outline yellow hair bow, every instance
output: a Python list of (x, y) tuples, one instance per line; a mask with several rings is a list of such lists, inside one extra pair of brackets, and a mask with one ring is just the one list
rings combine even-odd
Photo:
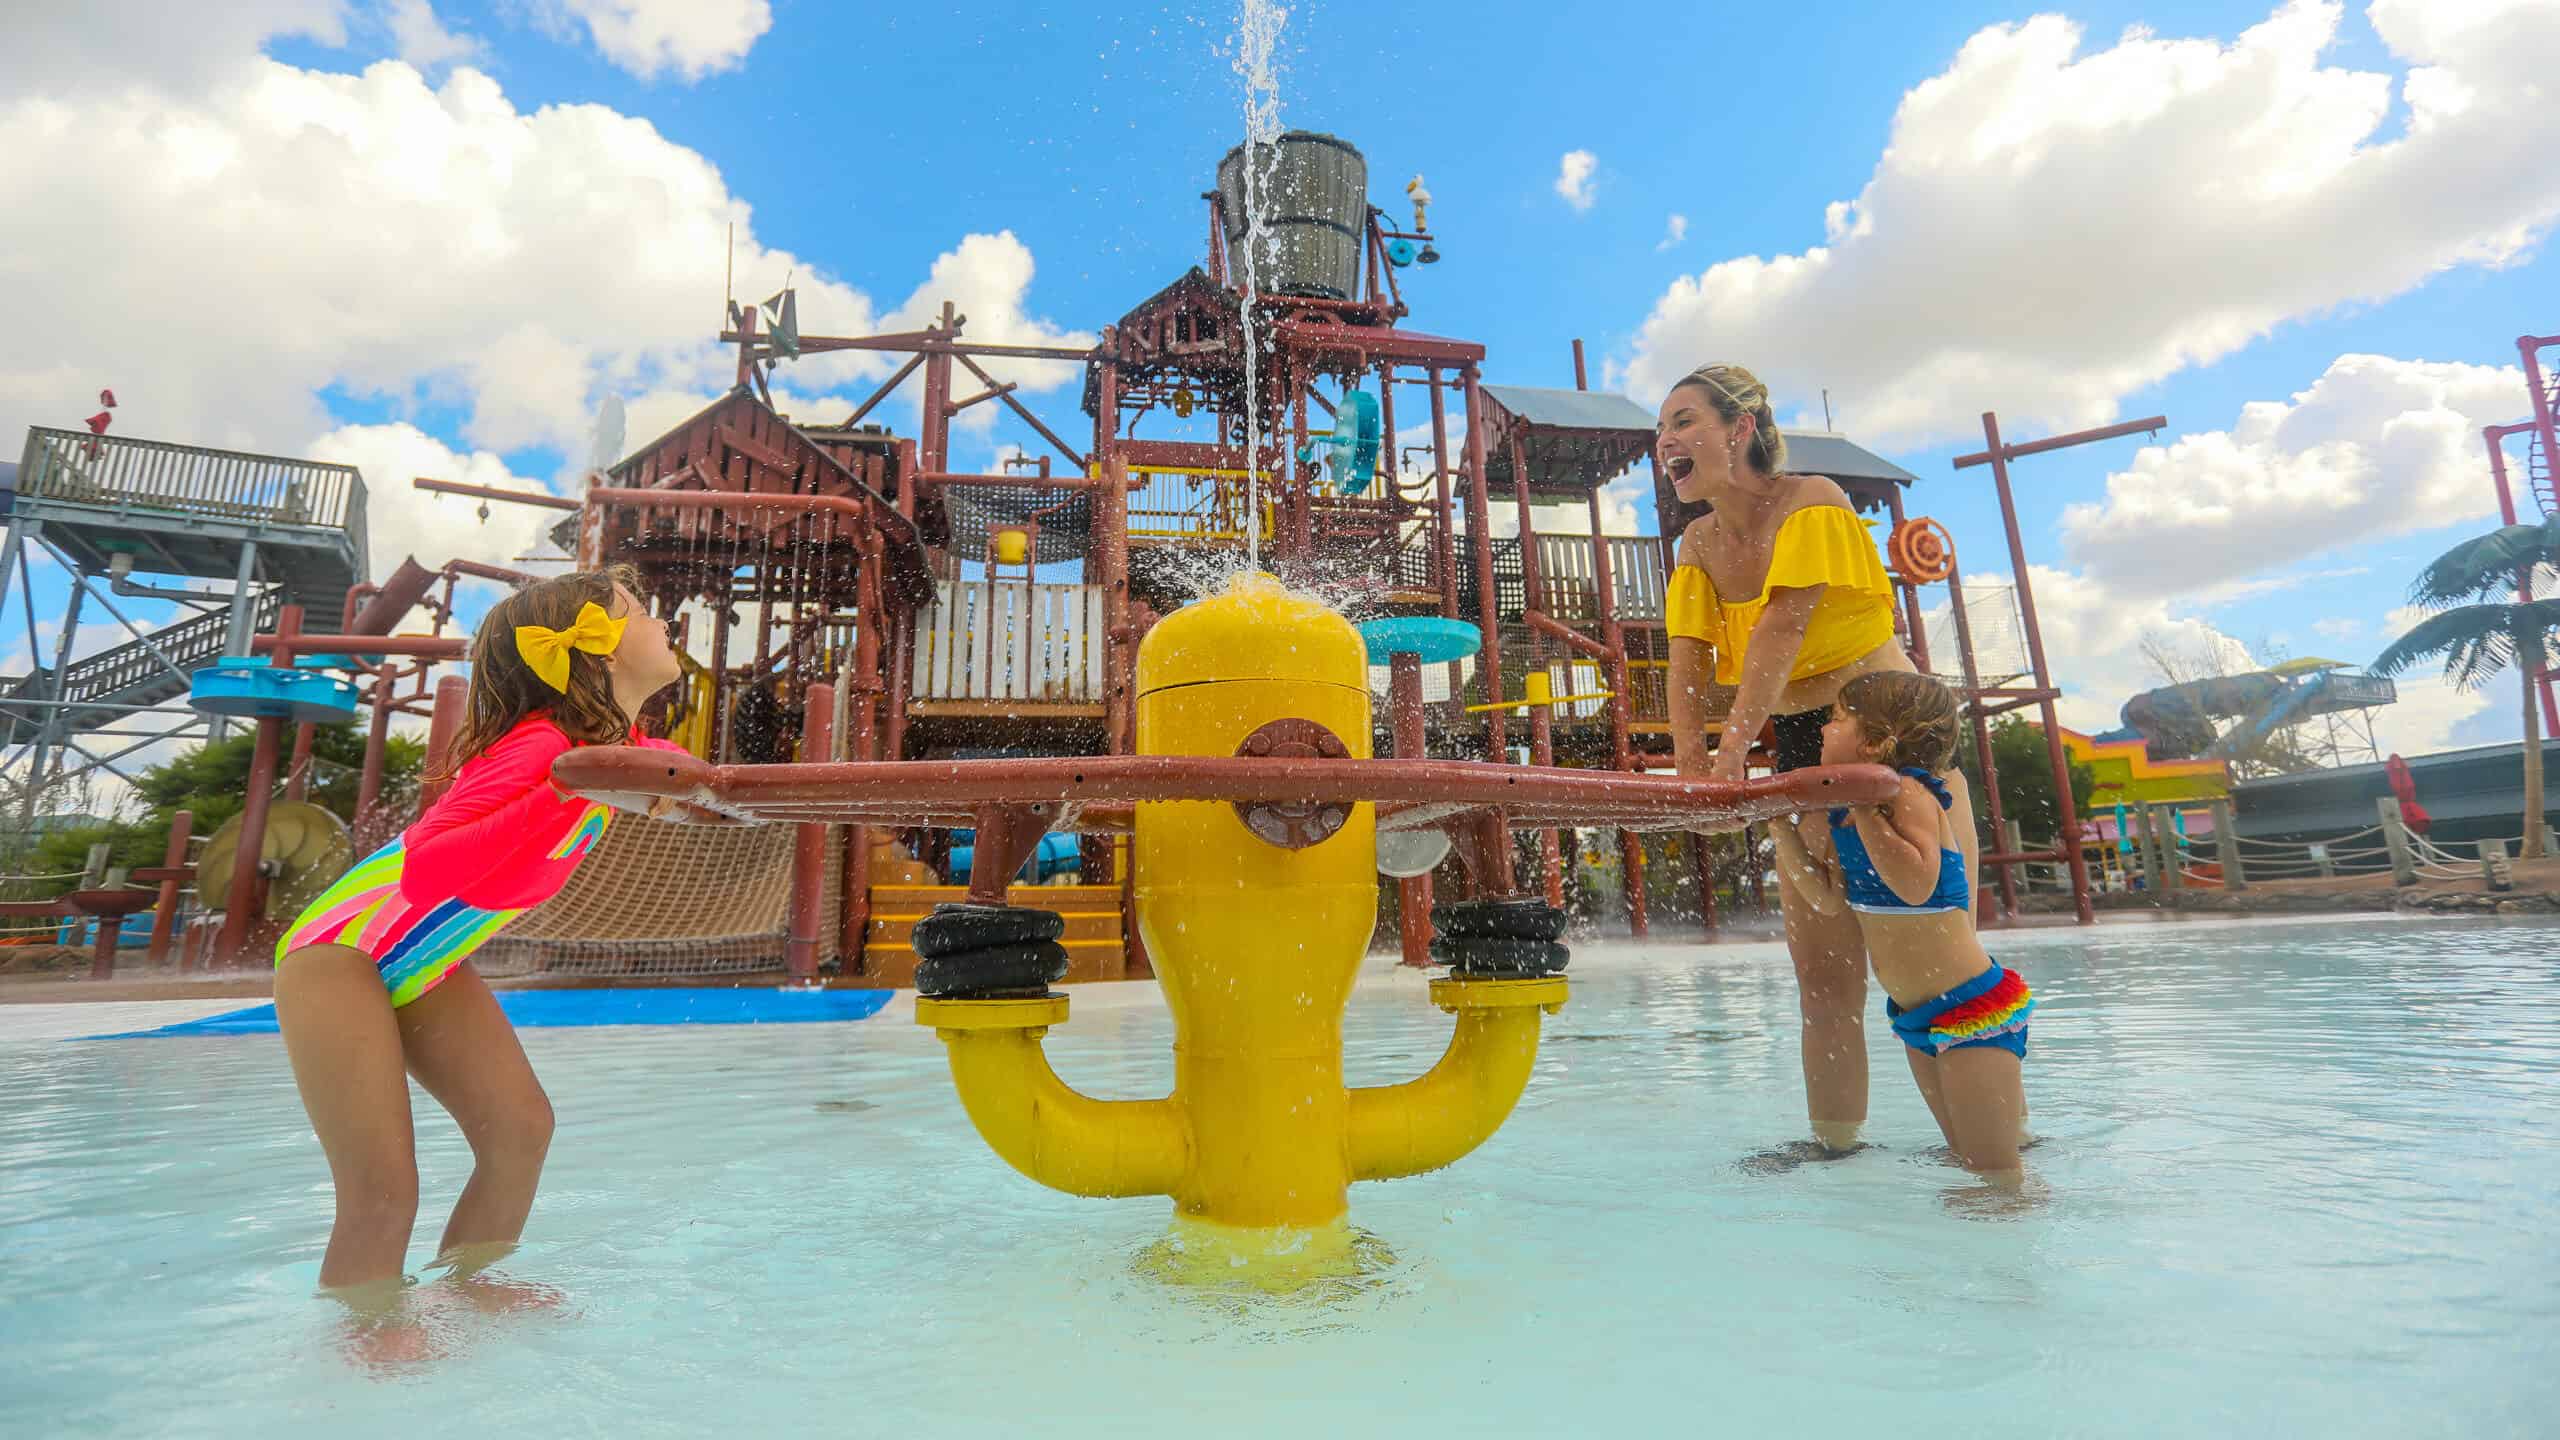
[(584, 602), (575, 621), (563, 630), (534, 625), (520, 625), (513, 628), (518, 653), (535, 675), (550, 687), (565, 694), (570, 674), (570, 652), (574, 650), (600, 655), (612, 653), (618, 646), (630, 617), (614, 618), (597, 602)]

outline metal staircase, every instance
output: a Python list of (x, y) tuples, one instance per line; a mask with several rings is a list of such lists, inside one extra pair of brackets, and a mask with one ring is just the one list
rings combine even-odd
[[(148, 636), (69, 663), (62, 673), (59, 699), (71, 707), (61, 711), (55, 734), (79, 733), (109, 725), (129, 712), (126, 707), (156, 706), (181, 699), (189, 689), (189, 672), (212, 663), (224, 653), (233, 607), (226, 606), (173, 623)], [(55, 698), (52, 671), (40, 669), (28, 675), (0, 678), (0, 747), (32, 742), (42, 726), (45, 709), (8, 703)], [(285, 599), (272, 588), (253, 605), (253, 632), (273, 630)]]

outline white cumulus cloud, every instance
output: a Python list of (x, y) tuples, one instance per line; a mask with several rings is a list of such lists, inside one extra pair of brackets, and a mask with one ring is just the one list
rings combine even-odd
[(2143, 447), (2128, 468), (2108, 477), (2104, 499), (2069, 506), (2060, 523), (2065, 548), (2074, 563), (2111, 587), (2136, 595), (2227, 592), (2255, 577), (2325, 551), (2496, 514), (2480, 430), (2524, 407), (2526, 394), (2520, 369), (2350, 354), (2339, 357), (2311, 386), (2284, 401), (2252, 402), (2229, 429), (2187, 434), (2169, 445)]
[(566, 512), (502, 503), (490, 503), (488, 520), (478, 518), (479, 500), (418, 490), (411, 481), (423, 477), (537, 494), (551, 488), (540, 481), (513, 473), (501, 458), (485, 450), (460, 452), (406, 423), (343, 425), (328, 431), (304, 448), (310, 458), (356, 466), (367, 479), (367, 524), (373, 575), (379, 580), (408, 555), (432, 569), (455, 557), (549, 574), (543, 567), (518, 565), (516, 558), (548, 547), (543, 536)]
[(1593, 152), (1585, 149), (1577, 149), (1565, 153), (1561, 158), (1558, 174), (1553, 186), (1555, 193), (1577, 211), (1589, 211), (1596, 200), (1592, 183), (1598, 160)]
[(1632, 393), (1648, 401), (1709, 353), (1747, 361), (1785, 397), (1826, 385), (1856, 405), (1864, 434), (1892, 444), (1960, 437), (1987, 402), (2024, 430), (2069, 428), (2111, 421), (2126, 394), (2235, 350), (2286, 321), (2402, 293), (2447, 267), (2513, 262), (2560, 213), (2560, 127), (2550, 124), (2551, 76), (2560, 65), (2560, 7), (2547, 0), (2374, 0), (2366, 12), (2394, 66), (2388, 73), (2332, 63), (2344, 8), (2333, 0), (2289, 0), (2232, 41), (2167, 38), (2136, 28), (2105, 49), (2086, 50), (2079, 25), (2053, 14), (1978, 31), (1942, 70), (1904, 95), (1886, 148), (1858, 195), (1830, 206), (1821, 243), (1796, 253), (1731, 258), (1671, 283), (1638, 331), (1626, 376)]
[(597, 48), (613, 64), (645, 80), (670, 71), (688, 81), (739, 65), (757, 40), (770, 29), (773, 17), (768, 0), (545, 0), (541, 13), (555, 29), (584, 28)]
[(448, 30), (436, 14), (429, 0), (388, 0), (383, 17), (389, 29), (399, 58), (423, 70), (432, 70), (480, 55), (483, 46), (476, 38)]
[(1674, 213), (1667, 217), (1664, 235), (1655, 248), (1657, 252), (1665, 251), (1683, 243), (1690, 223), (1684, 214)]

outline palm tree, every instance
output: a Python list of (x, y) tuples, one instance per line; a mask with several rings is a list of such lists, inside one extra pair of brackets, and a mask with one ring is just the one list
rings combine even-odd
[[(2546, 823), (2540, 718), (2535, 701), (2536, 679), (2560, 644), (2560, 598), (2532, 599), (2537, 570), (2560, 564), (2560, 516), (2536, 525), (2508, 525), (2454, 547), (2431, 563), (2411, 586), (2411, 603), (2435, 613), (2391, 644), (2369, 667), (2376, 675), (2395, 675), (2426, 659), (2443, 658), (2447, 677), (2461, 690), (2477, 689), (2513, 663), (2523, 679), (2524, 858), (2542, 858)], [(2491, 602), (2489, 598), (2512, 588), (2523, 598), (2510, 602)]]

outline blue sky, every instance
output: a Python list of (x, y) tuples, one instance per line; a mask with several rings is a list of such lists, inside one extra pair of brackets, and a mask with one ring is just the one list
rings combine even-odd
[[(1666, 375), (1713, 358), (1761, 369), (1788, 413), (1818, 416), (1825, 386), (1840, 428), (1923, 477), (1910, 505), (1947, 523), (1976, 577), (2007, 571), (1986, 474), (1948, 469), (1978, 411), (1998, 408), (2013, 438), (2162, 411), (2167, 451), (2119, 440), (2019, 466), (2020, 511), (2076, 723), (2095, 725), (2155, 677), (2135, 654), (2138, 636), (2366, 660), (2389, 638), (2409, 573), (2489, 517), (2476, 423), (2522, 416), (2523, 387), (2496, 388), (2521, 331), (2560, 331), (2545, 231), (2560, 203), (2560, 148), (2494, 120), (2560, 59), (2560, 28), (2534, 0), (2381, 0), (2365, 5), (2074, 0), (2045, 9), (2005, 4), (1764, 6), (1292, 5), (1283, 34), (1283, 123), (1341, 133), (1367, 152), (1373, 201), (1401, 215), (1405, 177), (1427, 175), (1444, 264), (1405, 272), (1413, 328), (1483, 341), (1493, 381), (1570, 385), (1569, 340), (1586, 339), (1596, 373), (1651, 406)], [(958, 286), (993, 328), (1031, 338), (1089, 335), (1201, 257), (1201, 191), (1241, 128), (1232, 10), (996, 4), (880, 17), (807, 0), (381, 0), (245, 0), (217, 26), (195, 7), (122, 1), (34, 22), (27, 61), (0, 69), (0, 152), (48, 155), (26, 178), (57, 217), (18, 243), (0, 355), (0, 424), (75, 423), (102, 382), (120, 389), (119, 431), (341, 457), (364, 465), (393, 534), (490, 557), (525, 543), (404, 495), (406, 469), (538, 485), (579, 464), (587, 415), (608, 391), (632, 403), (634, 441), (718, 388), (720, 225), (738, 223), (744, 296), (798, 276), (807, 330), (857, 330)], [(2477, 699), (2417, 692), (2389, 742), (2415, 749), (2513, 736), (2506, 683)], [(803, 366), (781, 376), (820, 418), (868, 391), (871, 372)], [(99, 311), (175, 333), (162, 343), (50, 338)], [(2320, 387), (2290, 423), (2234, 438), (2244, 413)], [(1034, 408), (1070, 418), (1075, 387), (1055, 374)], [(967, 447), (1039, 443), (1003, 419)], [(136, 56), (121, 37), (157, 27), (167, 52)], [(1589, 153), (1587, 189), (1558, 185), (1573, 151)], [(2248, 502), (2218, 516), (2217, 484)]]

